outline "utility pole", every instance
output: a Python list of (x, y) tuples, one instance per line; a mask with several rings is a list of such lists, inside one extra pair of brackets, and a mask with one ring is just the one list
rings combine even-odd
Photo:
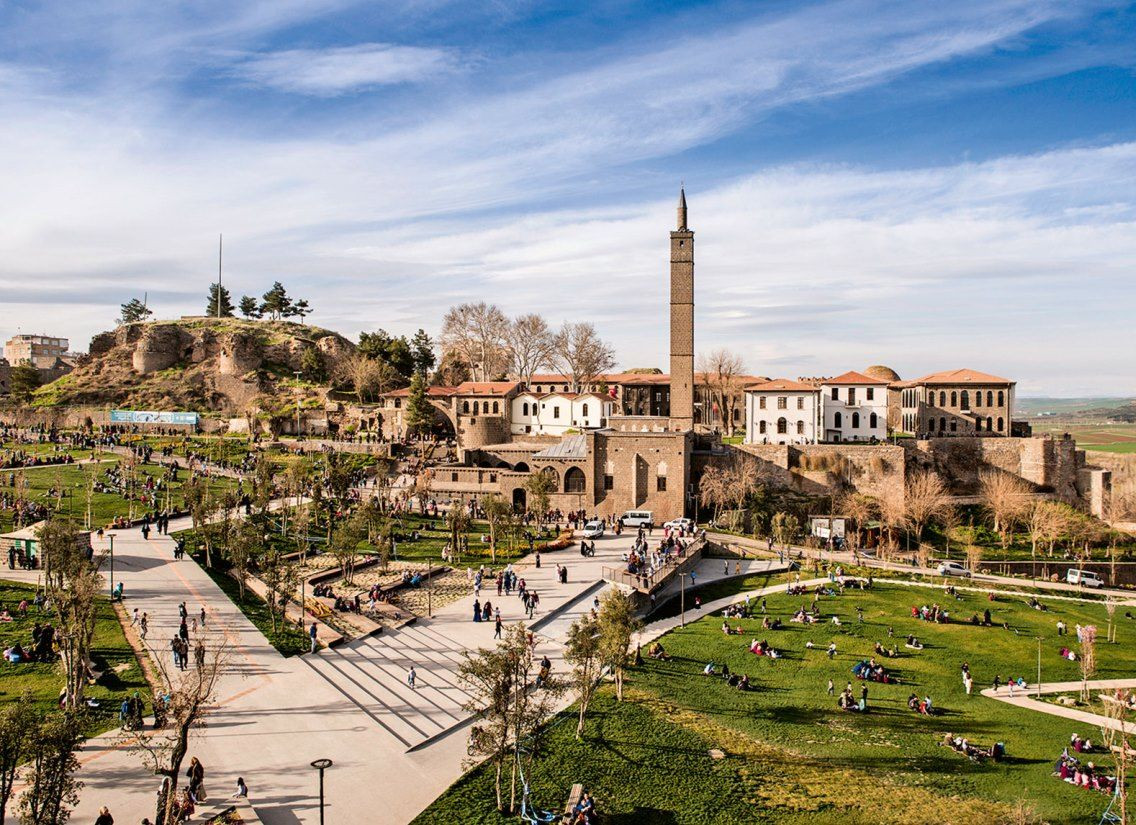
[(221, 309), (222, 269), (223, 239), (223, 235), (219, 233), (218, 266), (218, 274), (216, 304), (216, 317), (220, 318), (222, 314)]

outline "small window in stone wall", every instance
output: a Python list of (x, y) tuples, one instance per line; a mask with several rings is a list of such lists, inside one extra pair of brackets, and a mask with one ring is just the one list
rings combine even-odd
[(458, 473), (456, 472), (452, 472), (451, 475), (451, 481), (453, 482), (457, 482), (458, 480)]
[(667, 488), (667, 476), (657, 476), (656, 488), (658, 492), (665, 492)]
[(606, 491), (612, 491), (614, 488), (614, 476), (609, 474), (604, 475), (603, 488)]
[(874, 400), (874, 388), (869, 387), (865, 389), (866, 395), (866, 400)]
[(497, 474), (493, 473), (489, 474), (489, 482), (492, 483), (496, 483), (497, 479)]

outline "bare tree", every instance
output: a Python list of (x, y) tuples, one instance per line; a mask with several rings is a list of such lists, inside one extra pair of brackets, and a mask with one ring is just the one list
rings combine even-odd
[(556, 334), (550, 358), (551, 362), (569, 379), (573, 392), (580, 392), (601, 375), (615, 366), (615, 355), (612, 346), (601, 339), (591, 322), (565, 322), (560, 331)]
[(991, 470), (980, 473), (980, 494), (984, 505), (993, 518), (995, 531), (1000, 534), (1003, 550), (1007, 546), (1013, 527), (1028, 514), (1030, 490), (1026, 483), (1016, 476), (997, 470)]
[(1109, 722), (1101, 724), (1102, 742), (1114, 755), (1115, 776), (1117, 784), (1117, 801), (1119, 809), (1115, 811), (1119, 825), (1126, 825), (1129, 821), (1127, 803), (1127, 775), (1130, 761), (1136, 750), (1132, 743), (1133, 724), (1130, 718), (1132, 713), (1128, 700), (1127, 691), (1118, 690), (1112, 701), (1102, 702), (1102, 714)]
[(578, 713), (578, 720), (575, 736), (577, 740), (582, 739), (588, 707), (598, 688), (602, 672), (602, 668), (597, 620), (589, 614), (585, 614), (570, 626), (565, 646), (565, 659), (573, 668), (570, 679), (570, 686), (576, 701)]
[(927, 523), (940, 515), (949, 503), (946, 487), (939, 476), (933, 472), (928, 471), (914, 474), (907, 480), (904, 493), (904, 519), (913, 533), (917, 543), (921, 541), (923, 531)]
[(385, 392), (398, 381), (399, 376), (395, 368), (385, 361), (369, 357), (361, 352), (356, 352), (339, 362), (335, 374), (337, 380), (352, 387), (359, 403)]
[(496, 493), (491, 493), (483, 496), (479, 501), (489, 526), (489, 541), (492, 562), (496, 563), (496, 556), (498, 529), (502, 524), (512, 513), (512, 505)]
[(39, 537), (44, 563), (44, 582), (46, 594), (58, 618), (57, 637), (66, 680), (64, 703), (67, 709), (76, 711), (84, 707), (83, 698), (94, 635), (98, 596), (102, 581), (95, 563), (88, 561), (86, 548), (80, 546), (77, 532), (71, 524), (61, 519), (52, 519), (40, 529)]
[(504, 369), (506, 350), (506, 335), (510, 325), (508, 318), (497, 306), (480, 302), (462, 304), (449, 309), (443, 319), (440, 341), (443, 349), (456, 351), (469, 366), (475, 380), (488, 381)]
[(878, 502), (870, 496), (859, 492), (852, 491), (844, 494), (837, 501), (835, 509), (850, 520), (853, 525), (853, 529), (846, 532), (846, 538), (849, 542), (853, 551), (859, 550), (861, 532), (879, 510)]
[(518, 317), (510, 322), (506, 330), (505, 338), (512, 374), (528, 388), (531, 382), (532, 376), (536, 371), (549, 364), (554, 344), (554, 335), (543, 317), (537, 314), (527, 314)]
[(190, 732), (203, 726), (207, 715), (213, 708), (217, 686), (229, 663), (230, 648), (223, 634), (211, 634), (203, 667), (173, 671), (163, 656), (151, 657), (166, 691), (166, 697), (155, 697), (155, 716), (164, 723), (151, 737), (130, 737), (130, 746), (149, 764), (155, 775), (164, 777), (157, 799), (155, 825), (172, 825), (175, 821), (173, 814), (183, 762), (188, 752)]
[[(703, 383), (709, 391), (711, 403), (718, 407), (718, 415), (723, 424), (723, 430), (728, 436), (732, 431), (734, 406), (741, 390), (739, 377), (745, 369), (741, 357), (724, 348), (720, 348), (699, 357), (697, 370), (702, 374)], [(704, 411), (703, 421), (707, 423), (712, 419), (705, 413), (713, 411)]]
[(602, 662), (608, 669), (615, 681), (617, 701), (622, 701), (624, 677), (628, 665), (632, 637), (641, 625), (635, 615), (632, 602), (622, 591), (613, 588), (608, 590), (601, 600), (597, 622), (597, 629), (599, 636), (599, 651)]
[(705, 469), (700, 478), (698, 487), (699, 491), (699, 504), (703, 507), (713, 508), (713, 514), (712, 523), (718, 523), (722, 508), (726, 502), (728, 493), (727, 488), (728, 481), (726, 472), (717, 466), (710, 466)]

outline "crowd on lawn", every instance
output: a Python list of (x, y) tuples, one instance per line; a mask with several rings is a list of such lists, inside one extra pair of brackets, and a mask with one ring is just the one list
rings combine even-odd
[(1111, 794), (1116, 790), (1117, 776), (1104, 774), (1092, 761), (1082, 762), (1069, 752), (1071, 747), (1076, 754), (1084, 755), (1101, 750), (1099, 746), (1094, 746), (1091, 740), (1081, 738), (1077, 733), (1072, 733), (1069, 745), (1064, 749), (1054, 764), (1054, 775), (1064, 781), (1079, 787), (1096, 790)]

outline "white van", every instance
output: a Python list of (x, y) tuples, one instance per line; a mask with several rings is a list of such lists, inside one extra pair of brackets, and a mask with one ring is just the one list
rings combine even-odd
[(1092, 588), (1100, 588), (1104, 586), (1104, 583), (1097, 573), (1090, 571), (1071, 568), (1067, 570), (1067, 583)]
[(621, 521), (625, 527), (630, 527), (634, 528), (643, 527), (649, 527), (653, 525), (653, 515), (652, 511), (636, 510), (631, 510), (625, 512), (621, 517)]

